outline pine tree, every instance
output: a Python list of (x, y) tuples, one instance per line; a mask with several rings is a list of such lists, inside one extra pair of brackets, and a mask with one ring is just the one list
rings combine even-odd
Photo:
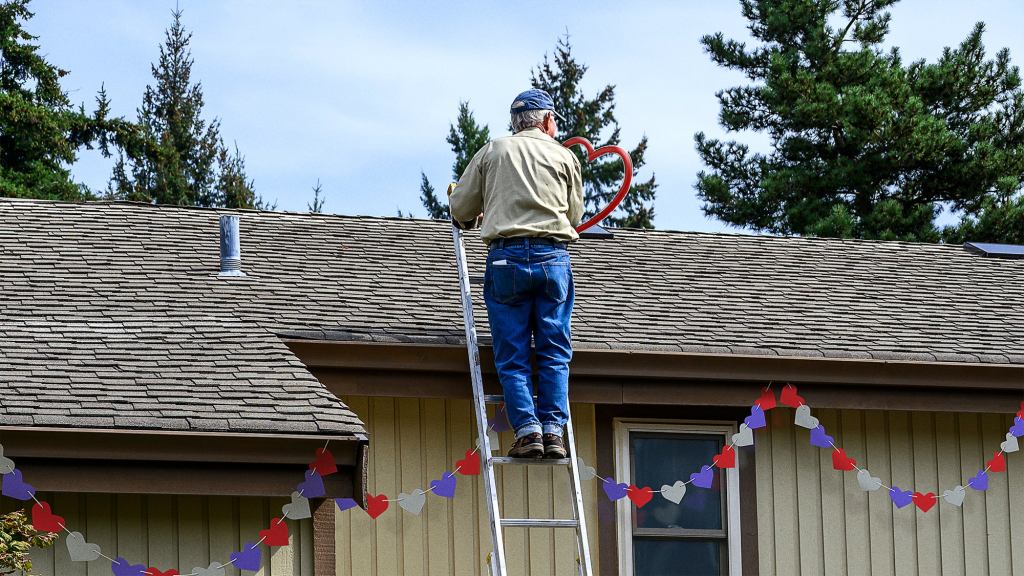
[[(455, 155), (452, 170), (452, 179), (457, 181), (473, 157), (490, 139), (489, 129), (486, 125), (481, 126), (477, 123), (469, 106), (468, 102), (460, 102), (456, 123), (450, 125), (449, 134), (446, 139)], [(421, 172), (421, 201), (427, 212), (429, 218), (436, 219), (446, 219), (450, 217), (447, 203), (440, 200), (425, 173)]]
[(941, 239), (934, 219), (944, 204), (964, 214), (964, 223), (945, 232), (947, 240), (985, 230), (989, 239), (1009, 239), (1000, 231), (1022, 226), (1009, 220), (1020, 214), (1021, 183), (1024, 178), (1024, 101), (1018, 69), (1010, 65), (1008, 52), (1002, 49), (993, 60), (986, 59), (980, 22), (957, 49), (946, 48), (938, 61), (904, 64), (898, 49), (883, 50), (882, 43), (889, 29), (890, 16), (885, 10), (897, 0), (741, 0), (742, 12), (759, 44), (753, 48), (717, 33), (701, 40), (715, 63), (742, 72), (755, 83), (718, 92), (721, 124), (731, 132), (762, 131), (771, 136), (771, 153), (753, 153), (743, 142), (715, 140), (699, 132), (695, 137), (697, 149), (709, 170), (699, 173), (697, 189), (705, 213), (731, 224), (771, 233), (929, 241)]
[(313, 188), (314, 196), (312, 203), (308, 203), (307, 206), (309, 212), (318, 214), (323, 213), (323, 209), (325, 201), (325, 197), (319, 178)]
[[(554, 100), (556, 109), (567, 121), (558, 123), (558, 139), (562, 141), (574, 136), (584, 137), (596, 147), (608, 145), (620, 145), (620, 129), (614, 113), (615, 103), (614, 85), (607, 85), (592, 97), (585, 96), (580, 85), (588, 67), (576, 61), (572, 54), (572, 48), (567, 35), (559, 40), (552, 60), (546, 55), (540, 65), (531, 74), (531, 85), (548, 92)], [(621, 160), (606, 155), (592, 162), (588, 162), (584, 153), (574, 146), (574, 152), (581, 158), (586, 214), (585, 219), (597, 213), (607, 205), (618, 191), (622, 180), (623, 168)], [(642, 228), (653, 228), (654, 204), (657, 185), (653, 174), (647, 181), (634, 183), (620, 206), (602, 222), (607, 226)], [(644, 135), (638, 144), (629, 152), (634, 168), (634, 179), (644, 165), (648, 141)]]
[(28, 8), (29, 0), (8, 0), (0, 4), (0, 196), (41, 198), (61, 200), (81, 200), (91, 198), (92, 194), (86, 187), (73, 181), (68, 167), (76, 161), (78, 149), (90, 147), (110, 129), (106, 108), (99, 109), (91, 116), (86, 114), (83, 106), (75, 109), (59, 82), (68, 72), (49, 63), (39, 52), (40, 46), (34, 42), (37, 38), (24, 30), (23, 24), (34, 15)]

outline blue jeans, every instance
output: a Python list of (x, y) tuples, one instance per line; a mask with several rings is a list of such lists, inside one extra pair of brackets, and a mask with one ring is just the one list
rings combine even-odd
[[(531, 433), (551, 433), (561, 436), (567, 419), (569, 362), (572, 356), (570, 319), (574, 301), (574, 291), (569, 254), (565, 246), (542, 243), (532, 238), (521, 238), (489, 249), (485, 276), (484, 297), (492, 334), (495, 363), (503, 390), (507, 414), (518, 438)], [(531, 335), (534, 341), (537, 367), (537, 403), (535, 407), (532, 395)]]

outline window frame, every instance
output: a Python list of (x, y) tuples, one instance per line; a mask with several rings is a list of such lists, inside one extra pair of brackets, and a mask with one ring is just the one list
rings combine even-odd
[[(632, 485), (632, 455), (630, 451), (630, 433), (699, 435), (718, 436), (727, 444), (737, 429), (735, 422), (626, 418), (613, 418), (613, 427), (615, 466), (615, 479), (625, 479)], [(740, 486), (739, 466), (725, 470), (724, 479), (723, 518), (725, 522), (727, 574), (731, 576), (742, 576), (741, 522), (739, 490)], [(653, 536), (662, 529), (642, 529), (634, 532), (634, 512), (632, 503), (627, 497), (615, 502), (617, 526), (616, 533), (620, 576), (634, 576), (633, 555), (633, 536)], [(709, 537), (720, 537), (720, 530), (709, 531)], [(700, 536), (694, 531), (688, 531), (691, 536)], [(672, 537), (670, 530), (663, 536)], [(661, 486), (650, 486), (655, 491)], [(666, 483), (676, 479), (665, 479)]]

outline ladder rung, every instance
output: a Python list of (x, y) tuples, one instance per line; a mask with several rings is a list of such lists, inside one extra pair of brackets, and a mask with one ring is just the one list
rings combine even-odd
[(491, 457), (491, 462), (495, 464), (512, 465), (535, 465), (564, 466), (568, 465), (572, 462), (568, 458), (560, 459), (534, 458), (493, 457)]
[[(504, 403), (504, 395), (484, 395), (484, 399), (485, 403), (494, 404), (499, 404)], [(536, 402), (537, 397), (533, 395), (533, 398)]]
[(504, 527), (548, 528), (576, 528), (579, 524), (577, 520), (573, 519), (502, 519), (500, 524)]

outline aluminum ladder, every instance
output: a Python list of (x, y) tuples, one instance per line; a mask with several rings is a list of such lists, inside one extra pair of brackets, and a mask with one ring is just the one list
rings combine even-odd
[[(473, 390), (480, 449), (482, 454), (482, 473), (489, 516), (493, 547), (490, 557), (490, 576), (508, 576), (502, 529), (509, 527), (536, 528), (574, 528), (576, 536), (578, 572), (580, 576), (593, 576), (593, 571), (583, 505), (575, 440), (571, 416), (566, 425), (566, 431), (570, 457), (563, 459), (529, 459), (492, 456), (488, 430), (486, 403), (496, 404), (503, 402), (503, 395), (484, 395), (480, 358), (465, 251), (461, 229), (452, 226), (456, 260), (458, 268), (470, 372)], [(494, 471), (496, 465), (528, 466), (533, 465), (564, 467), (569, 471), (573, 518), (567, 519), (502, 518), (498, 503)]]

